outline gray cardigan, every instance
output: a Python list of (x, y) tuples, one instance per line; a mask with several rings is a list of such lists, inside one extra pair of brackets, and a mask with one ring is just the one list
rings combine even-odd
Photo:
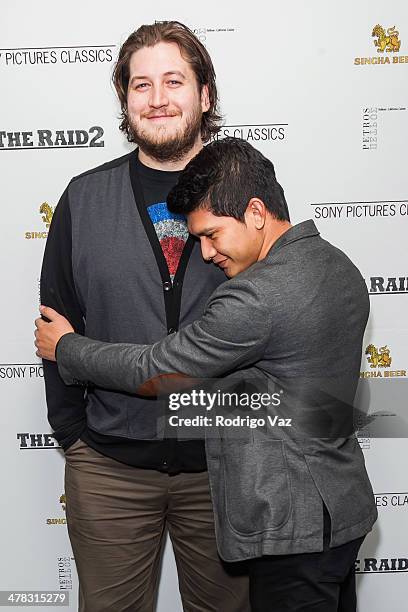
[[(203, 261), (198, 241), (190, 236), (183, 250), (175, 279), (171, 284), (168, 268), (152, 222), (143, 201), (143, 188), (137, 178), (137, 153), (135, 151), (74, 178), (65, 191), (54, 213), (46, 246), (41, 276), (41, 301), (64, 314), (79, 333), (99, 341), (153, 344), (173, 329), (184, 327), (201, 316), (207, 300), (217, 286), (226, 280), (221, 270)], [(64, 386), (54, 363), (44, 360), (48, 415), (55, 436), (65, 449), (80, 436), (85, 426), (101, 435), (130, 440), (162, 440), (164, 435), (163, 426), (166, 402), (94, 387), (84, 397), (84, 389)]]
[(134, 393), (144, 382), (160, 380), (164, 374), (181, 374), (203, 379), (220, 377), (234, 371), (247, 380), (255, 377), (270, 389), (280, 393), (283, 399), (275, 416), (292, 418), (292, 427), (239, 428), (238, 436), (232, 434), (233, 428), (211, 428), (207, 441), (207, 458), (212, 495), (215, 511), (217, 540), (220, 554), (226, 560), (234, 561), (263, 555), (314, 552), (322, 550), (323, 528), (322, 499), (331, 517), (331, 546), (335, 547), (365, 534), (370, 530), (377, 516), (372, 490), (365, 468), (364, 459), (349, 418), (359, 376), (363, 335), (369, 312), (369, 300), (363, 277), (345, 254), (320, 237), (312, 220), (290, 228), (272, 247), (266, 258), (217, 288), (209, 299), (203, 317), (153, 345), (107, 344), (69, 333), (60, 340), (57, 353), (59, 371), (66, 384), (87, 380), (104, 387)]

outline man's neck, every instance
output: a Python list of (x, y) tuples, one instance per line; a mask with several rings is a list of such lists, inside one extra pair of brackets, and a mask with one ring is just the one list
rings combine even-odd
[(183, 158), (178, 160), (160, 161), (148, 155), (139, 147), (139, 159), (141, 163), (153, 169), (164, 171), (179, 171), (183, 170), (189, 161), (198, 154), (199, 151), (203, 148), (203, 144), (201, 138), (199, 138), (194, 145)]
[(270, 221), (269, 225), (261, 251), (257, 261), (259, 261), (265, 258), (273, 245), (284, 233), (289, 230), (293, 226), (287, 221), (278, 221), (274, 220)]

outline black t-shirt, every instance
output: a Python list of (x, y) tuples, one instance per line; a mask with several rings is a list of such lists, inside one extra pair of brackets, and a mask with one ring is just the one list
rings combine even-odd
[[(120, 437), (103, 435), (88, 428), (81, 434), (81, 438), (94, 449), (103, 454), (126, 464), (138, 467), (163, 471), (173, 474), (181, 472), (202, 471), (207, 469), (204, 440), (190, 440), (180, 441), (176, 439), (167, 439), (156, 441), (133, 440)], [(176, 184), (180, 172), (171, 172), (152, 169), (144, 165), (138, 159), (137, 172), (142, 186), (145, 204), (168, 266), (171, 280), (173, 280), (184, 245), (188, 237), (188, 232), (185, 218), (181, 215), (176, 215), (168, 211), (166, 203), (167, 196), (171, 188)]]

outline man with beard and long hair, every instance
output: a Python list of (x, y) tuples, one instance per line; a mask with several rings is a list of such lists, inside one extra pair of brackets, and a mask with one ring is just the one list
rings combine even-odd
[[(169, 191), (176, 184), (180, 172), (219, 128), (218, 102), (214, 68), (207, 51), (190, 30), (181, 23), (173, 21), (140, 26), (122, 45), (112, 78), (121, 104), (122, 118), (120, 128), (137, 150), (72, 179), (55, 210), (47, 241), (41, 275), (41, 301), (64, 314), (80, 333), (102, 341), (150, 344), (199, 318), (211, 293), (224, 279), (223, 271), (202, 261), (198, 242), (188, 233), (185, 216), (170, 213), (165, 202)], [(164, 425), (168, 406), (163, 401), (91, 387), (67, 387), (59, 376), (55, 362), (43, 361), (49, 422), (66, 455), (65, 483), (67, 523), (80, 581), (80, 610), (85, 612), (130, 611), (150, 612), (154, 609), (164, 535), (168, 529), (176, 558), (183, 608), (189, 612), (245, 612), (249, 610), (247, 577), (222, 564), (217, 552), (203, 440), (177, 440)]]

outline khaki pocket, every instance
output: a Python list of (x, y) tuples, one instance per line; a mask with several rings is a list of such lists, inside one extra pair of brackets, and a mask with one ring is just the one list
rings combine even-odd
[(291, 510), (291, 498), (290, 483), (284, 447), (284, 443), (279, 440), (266, 441), (243, 444), (238, 441), (224, 441), (222, 458), (223, 468), (226, 514), (231, 527), (236, 533), (244, 535), (252, 535), (281, 528), (288, 521)]
[(86, 443), (84, 442), (79, 438), (77, 440), (64, 451), (65, 456), (69, 456), (70, 454), (75, 452), (78, 448), (80, 448), (85, 445), (86, 447)]

